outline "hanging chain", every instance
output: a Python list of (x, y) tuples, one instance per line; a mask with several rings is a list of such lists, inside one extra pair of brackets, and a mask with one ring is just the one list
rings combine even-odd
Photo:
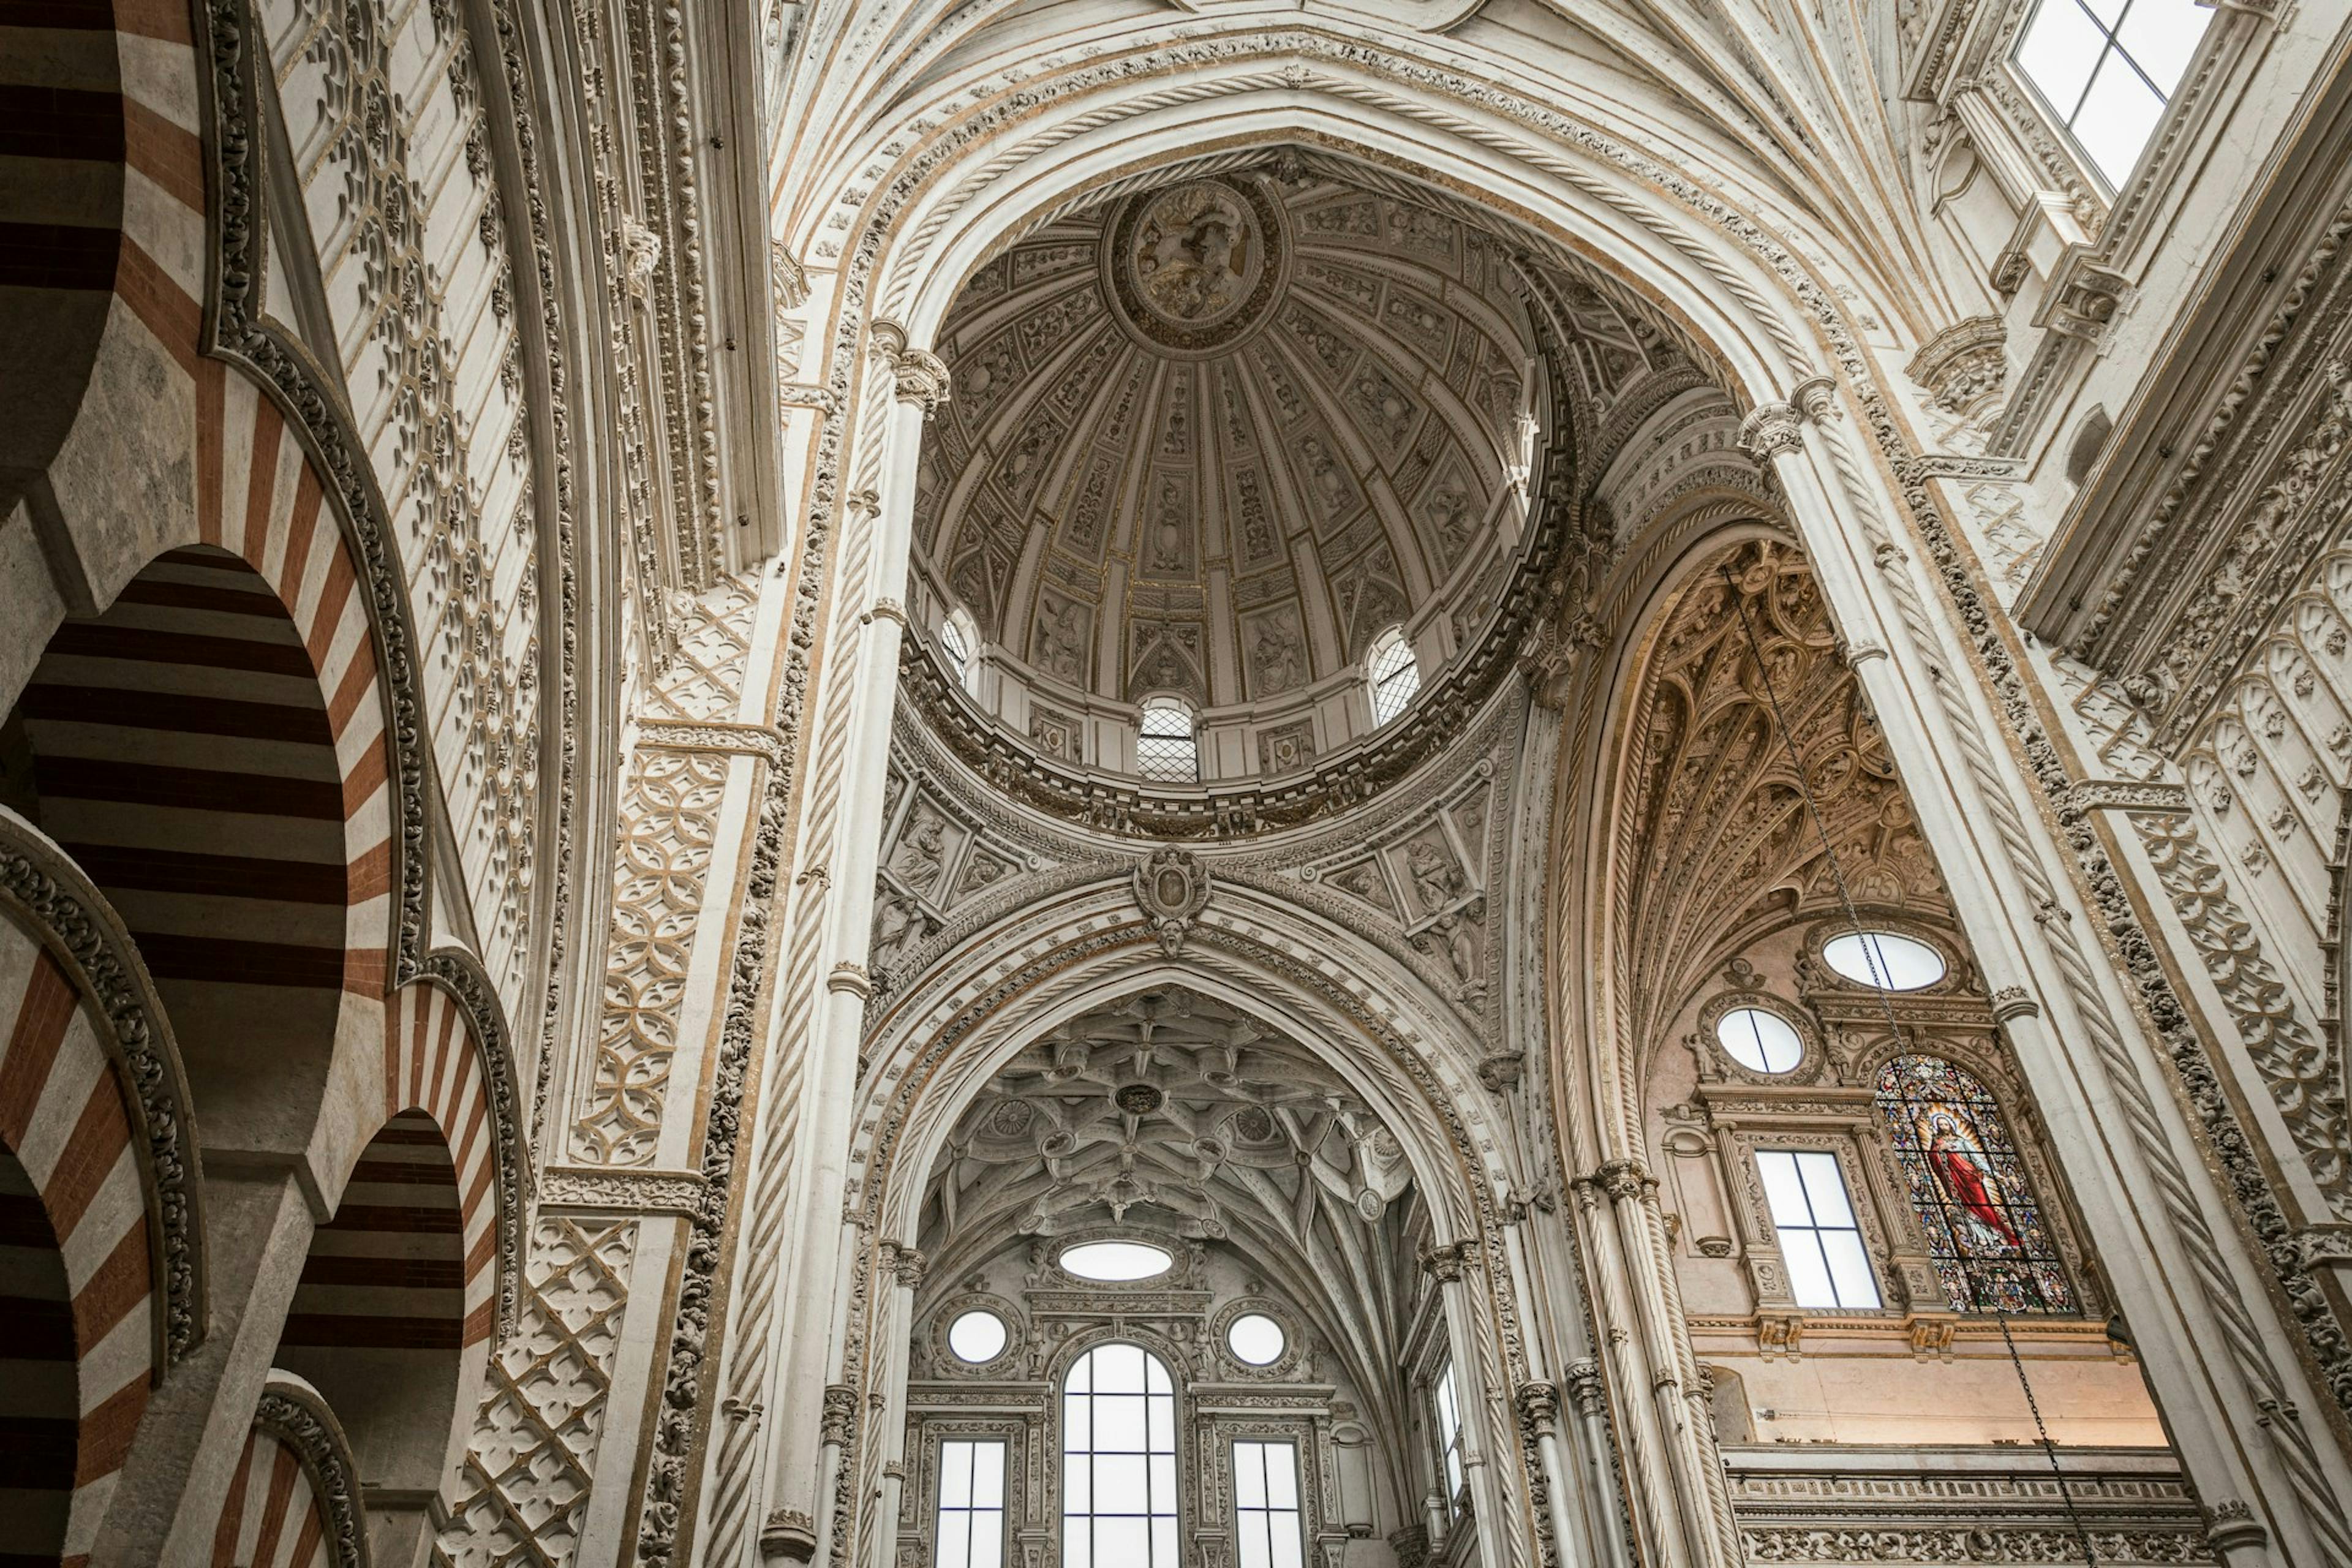
[[(1877, 949), (1864, 929), (1833, 844), (1783, 711), (1746, 603), (1727, 563), (1717, 567), (1739, 618), (1775, 725), (1796, 779), (1798, 790), (1822, 845), (1849, 928), (1862, 951), (1893, 1040), (1899, 1050), (1904, 1033), (1879, 968)], [(1995, 1295), (1990, 1304), (2071, 1526), (2082, 1548), (2085, 1564), (2095, 1565), (2098, 1560), (2093, 1540), (2078, 1510), (2011, 1333), (2008, 1312)], [(1960, 1257), (1962, 1268), (1974, 1269), (1978, 1260)]]

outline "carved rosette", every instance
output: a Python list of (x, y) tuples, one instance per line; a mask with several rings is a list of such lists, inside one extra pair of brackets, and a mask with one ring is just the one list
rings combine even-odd
[(1189, 851), (1170, 847), (1158, 850), (1136, 868), (1133, 877), (1136, 900), (1163, 951), (1172, 957), (1180, 952), (1190, 931), (1209, 900), (1213, 879), (1198, 858)]

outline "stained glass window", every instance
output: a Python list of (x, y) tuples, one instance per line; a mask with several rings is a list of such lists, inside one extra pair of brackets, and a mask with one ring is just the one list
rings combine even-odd
[(1903, 1055), (1892, 1059), (1880, 1074), (1875, 1102), (1887, 1122), (1898, 1164), (1927, 1237), (1928, 1250), (1954, 1310), (2060, 1313), (2074, 1310), (2074, 1299), (1996, 1100), (1978, 1079), (1947, 1059), (1925, 1055)]

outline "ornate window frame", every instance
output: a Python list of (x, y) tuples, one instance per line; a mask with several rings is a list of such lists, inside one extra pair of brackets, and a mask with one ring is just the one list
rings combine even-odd
[[(1030, 1356), (1034, 1340), (1026, 1316), (1012, 1300), (982, 1290), (968, 1289), (941, 1300), (930, 1309), (926, 1341), (931, 1372), (938, 1376), (1001, 1379), (1018, 1375), (1020, 1367)], [(996, 1357), (985, 1363), (969, 1363), (957, 1354), (948, 1342), (948, 1331), (958, 1318), (974, 1310), (990, 1311), (1000, 1319), (1006, 1328), (1006, 1343)]]
[[(1751, 989), (1734, 988), (1722, 992), (1702, 1005), (1687, 1042), (1698, 1059), (1701, 1081), (1777, 1086), (1821, 1082), (1828, 1062), (1822, 1030), (1803, 1007), (1763, 987), (1759, 979)], [(1726, 1016), (1746, 1008), (1769, 1013), (1792, 1026), (1800, 1038), (1801, 1053), (1797, 1063), (1786, 1072), (1768, 1073), (1744, 1066), (1722, 1044), (1717, 1031)]]
[[(1301, 1326), (1286, 1304), (1276, 1300), (1254, 1286), (1249, 1292), (1218, 1308), (1210, 1317), (1207, 1327), (1208, 1348), (1222, 1376), (1234, 1381), (1293, 1383), (1309, 1381), (1315, 1376), (1314, 1354)], [(1275, 1321), (1285, 1337), (1283, 1352), (1265, 1365), (1253, 1365), (1234, 1353), (1229, 1342), (1230, 1330), (1236, 1320), (1250, 1315), (1262, 1315)]]
[(918, 1411), (910, 1424), (912, 1479), (901, 1488), (898, 1535), (902, 1557), (911, 1544), (915, 1562), (936, 1562), (942, 1444), (953, 1440), (1002, 1441), (1005, 1449), (1004, 1503), (1004, 1562), (1008, 1567), (1020, 1561), (1019, 1543), (1034, 1533), (1040, 1479), (1036, 1471), (1041, 1456), (1034, 1448), (1034, 1420), (1024, 1414), (995, 1412), (961, 1415), (940, 1411)]

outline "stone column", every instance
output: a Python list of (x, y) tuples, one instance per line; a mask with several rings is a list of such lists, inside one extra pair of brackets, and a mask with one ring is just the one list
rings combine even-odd
[(877, 1514), (877, 1526), (869, 1561), (876, 1568), (888, 1568), (897, 1562), (897, 1544), (906, 1479), (907, 1391), (909, 1357), (904, 1352), (913, 1324), (915, 1298), (928, 1267), (924, 1254), (910, 1246), (899, 1244), (884, 1247), (895, 1286), (889, 1311), (878, 1315), (874, 1354), (885, 1357), (886, 1383), (879, 1417), (885, 1428), (871, 1435), (883, 1450), (883, 1493)]
[(2261, 1530), (2289, 1562), (2352, 1560), (2343, 1506), (2352, 1478), (2326, 1423), (2299, 1414), (2329, 1396), (2304, 1378), (2292, 1330), (2251, 1283), (2263, 1277), (2179, 1110), (2182, 1087), (2139, 1026), (2136, 1000), (2172, 1007), (2173, 996), (2135, 998), (2101, 941), (2102, 921), (2069, 855), (2036, 807), (2042, 794), (2008, 739), (2016, 728), (1974, 664), (1969, 637), (1993, 638), (1955, 625), (1940, 592), (1924, 582), (1889, 521), (1894, 501), (1850, 443), (1833, 384), (1819, 377), (1798, 390), (1806, 413), (1780, 402), (1759, 405), (1742, 425), (1741, 446), (1777, 478), (1989, 987), (2040, 1003), (2014, 1012), (2004, 1026), (2134, 1339), (2186, 1472), (2210, 1508), (2244, 1500), (2250, 1516), (2231, 1531), (2233, 1551)]
[[(1439, 1282), (1460, 1425), (1461, 1455), (1473, 1522), (1476, 1525), (1478, 1556), (1485, 1568), (1503, 1568), (1503, 1533), (1518, 1526), (1505, 1517), (1499, 1481), (1493, 1468), (1497, 1453), (1507, 1450), (1512, 1435), (1492, 1429), (1488, 1394), (1500, 1391), (1507, 1399), (1509, 1390), (1492, 1391), (1477, 1352), (1477, 1338), (1473, 1326), (1474, 1301), (1466, 1272), (1480, 1263), (1478, 1243), (1467, 1239), (1432, 1246), (1421, 1255), (1421, 1267)], [(1454, 1527), (1450, 1506), (1440, 1510), (1448, 1531)]]
[[(1562, 1568), (1591, 1568), (1591, 1555), (1578, 1512), (1570, 1500), (1570, 1473), (1562, 1458), (1558, 1425), (1560, 1391), (1551, 1376), (1541, 1334), (1527, 1321), (1522, 1347), (1528, 1364), (1528, 1380), (1514, 1390), (1514, 1403), (1523, 1428), (1535, 1437), (1558, 1560)], [(1503, 1231), (1515, 1298), (1528, 1306), (1538, 1299), (1524, 1238), (1524, 1209)], [(1523, 1320), (1533, 1317), (1523, 1310)]]
[[(826, 975), (812, 1025), (799, 1121), (793, 1149), (770, 1152), (793, 1162), (790, 1215), (780, 1258), (747, 1264), (788, 1268), (793, 1283), (772, 1329), (776, 1363), (771, 1409), (778, 1412), (761, 1539), (763, 1560), (804, 1562), (799, 1520), (811, 1521), (808, 1551), (821, 1552), (830, 1521), (834, 1455), (821, 1463), (807, 1422), (795, 1415), (817, 1407), (821, 1391), (839, 1380), (845, 1313), (840, 1287), (862, 1238), (844, 1215), (844, 1200), (857, 1058), (870, 984), (864, 965), (870, 942), (890, 729), (905, 614), (898, 596), (906, 578), (923, 420), (947, 398), (947, 370), (934, 354), (907, 346), (904, 332), (889, 322), (873, 327), (873, 358), (893, 385), (879, 488), (866, 539), (842, 539), (836, 569), (845, 595), (835, 615), (827, 680), (846, 683), (845, 726), (833, 776), (807, 779), (798, 876), (823, 881), (807, 916), (816, 923), (814, 970)], [(851, 567), (862, 555), (865, 569), (853, 583)], [(829, 845), (828, 854), (807, 853), (810, 843)], [(901, 1347), (876, 1346), (875, 1354), (896, 1354)], [(824, 738), (803, 737), (814, 755)]]

